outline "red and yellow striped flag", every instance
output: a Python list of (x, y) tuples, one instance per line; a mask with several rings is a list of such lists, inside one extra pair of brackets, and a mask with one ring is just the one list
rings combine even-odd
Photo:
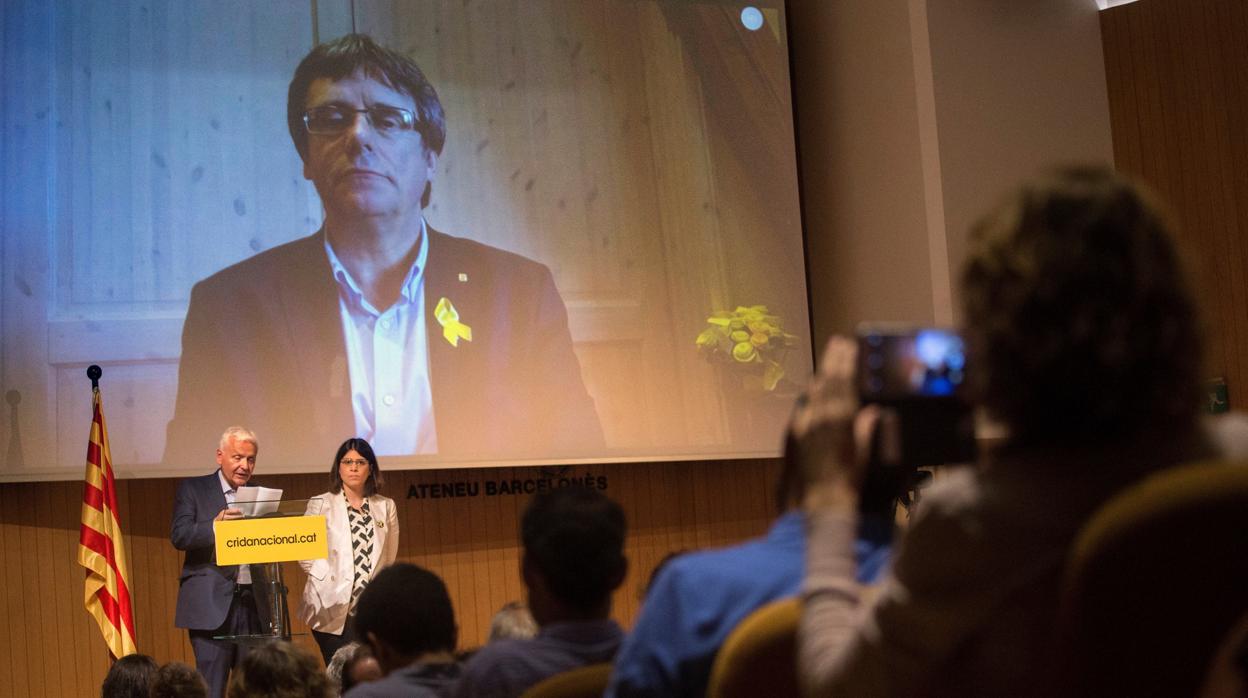
[(95, 388), (93, 402), (94, 413), (87, 452), (78, 560), (87, 569), (85, 587), (85, 609), (96, 620), (110, 652), (117, 658), (136, 652), (135, 633), (124, 544), (117, 514), (117, 502), (111, 458), (99, 391)]

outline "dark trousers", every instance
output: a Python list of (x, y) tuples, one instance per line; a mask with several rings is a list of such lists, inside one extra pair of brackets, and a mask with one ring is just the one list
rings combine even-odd
[(333, 634), (321, 632), (313, 629), (312, 634), (319, 648), (326, 666), (328, 667), (333, 656), (337, 650), (351, 642), (353, 638), (351, 636), (350, 629), (346, 628), (342, 634)]
[(210, 698), (220, 698), (224, 696), (230, 671), (246, 656), (246, 645), (226, 640), (215, 640), (214, 636), (257, 634), (262, 631), (251, 586), (236, 587), (229, 611), (221, 626), (213, 630), (188, 630), (196, 662), (196, 668), (208, 684)]

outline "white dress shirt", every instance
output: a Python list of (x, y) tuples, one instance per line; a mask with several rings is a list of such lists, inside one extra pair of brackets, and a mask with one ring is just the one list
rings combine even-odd
[[(222, 471), (218, 469), (217, 474), (227, 503), (227, 507), (232, 507), (235, 501), (236, 495), (236, 490), (231, 483), (227, 481)], [(236, 584), (251, 584), (250, 566), (246, 564), (242, 564), (239, 568)]]
[(429, 245), (426, 225), (423, 218), (417, 256), (402, 285), (399, 299), (387, 309), (378, 310), (364, 296), (359, 286), (336, 255), (326, 235), (324, 245), (338, 289), (340, 313), (345, 340), (356, 435), (369, 441), (377, 455), (404, 455), (437, 453), (437, 444), (429, 374), (424, 295), (424, 271)]

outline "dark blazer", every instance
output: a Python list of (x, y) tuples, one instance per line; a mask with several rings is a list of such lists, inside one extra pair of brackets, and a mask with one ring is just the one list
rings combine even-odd
[[(164, 462), (177, 465), (202, 456), (227, 425), (243, 424), (257, 433), (270, 462), (323, 465), (345, 437), (355, 434), (349, 375), (337, 291), (320, 232), (258, 254), (200, 281), (194, 286), (183, 332), (175, 415), (168, 425)], [(529, 456), (585, 455), (601, 452), (603, 437), (594, 404), (585, 387), (572, 346), (565, 307), (548, 268), (522, 256), (431, 229), (424, 282), (426, 327), (433, 405), (440, 460)], [(452, 346), (444, 337), (433, 311), (441, 298), (448, 298), (472, 332), (472, 341)]]
[(186, 479), (180, 482), (176, 493), (170, 537), (175, 548), (186, 553), (180, 576), (174, 627), (203, 630), (217, 629), (224, 621), (229, 610), (239, 566), (216, 566), (213, 519), (227, 505), (218, 474), (214, 472), (208, 475)]

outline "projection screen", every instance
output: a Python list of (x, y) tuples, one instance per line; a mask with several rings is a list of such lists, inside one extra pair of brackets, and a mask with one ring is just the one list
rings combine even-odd
[[(373, 438), (387, 468), (415, 468), (775, 456), (795, 392), (812, 368), (783, 3), (674, 0), (372, 0), (251, 2), (12, 0), (0, 6), (3, 35), (2, 379), (6, 413), (0, 425), (3, 481), (80, 478), (90, 423), (91, 390), (84, 369), (98, 363), (115, 470), (123, 478), (204, 472), (224, 428), (237, 423), (256, 430), (265, 472), (321, 471), (346, 436)], [(287, 91), (296, 67), (313, 46), (355, 31), (411, 58), (427, 76), (445, 110), (445, 146), (431, 163), (423, 240), (405, 256), (421, 278), (406, 321), (380, 309), (351, 326), (323, 227), (327, 209), (287, 129)], [(391, 319), (416, 333), (385, 349)]]

